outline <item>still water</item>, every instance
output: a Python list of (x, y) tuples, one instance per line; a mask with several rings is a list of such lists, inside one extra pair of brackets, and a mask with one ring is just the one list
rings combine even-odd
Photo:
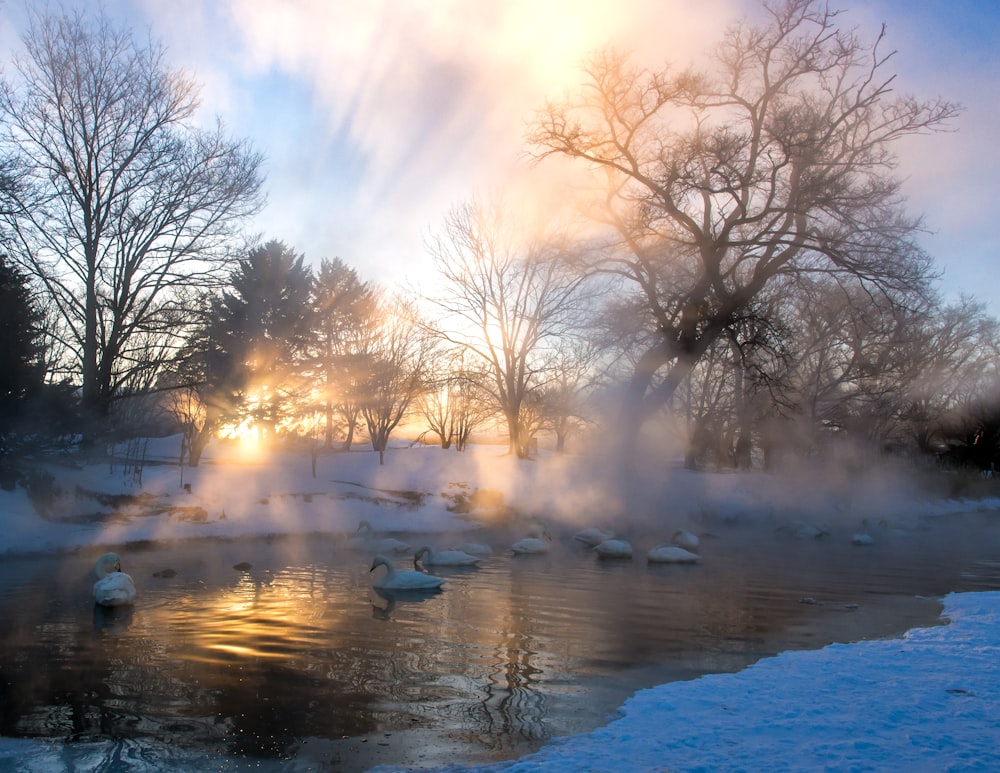
[[(704, 564), (697, 566), (646, 566), (641, 538), (634, 561), (600, 561), (563, 534), (547, 556), (513, 558), (497, 534), (497, 552), (476, 569), (434, 569), (448, 580), (442, 592), (396, 597), (381, 595), (371, 588), (370, 555), (349, 550), (331, 536), (138, 545), (122, 549), (124, 569), (134, 577), (141, 597), (132, 611), (101, 614), (90, 602), (94, 553), (3, 558), (0, 571), (0, 736), (111, 744), (111, 748), (167, 746), (239, 766), (267, 767), (292, 758), (312, 770), (363, 770), (377, 764), (431, 765), (495, 761), (527, 754), (557, 736), (587, 731), (606, 721), (636, 689), (711, 672), (731, 671), (783, 650), (897, 634), (912, 626), (936, 624), (941, 607), (935, 598), (951, 591), (1000, 589), (1000, 515), (980, 513), (921, 522), (907, 531), (877, 535), (873, 547), (852, 547), (845, 532), (817, 541), (786, 538), (761, 525), (715, 528), (703, 541)], [(408, 535), (410, 543), (446, 546), (445, 537)]]

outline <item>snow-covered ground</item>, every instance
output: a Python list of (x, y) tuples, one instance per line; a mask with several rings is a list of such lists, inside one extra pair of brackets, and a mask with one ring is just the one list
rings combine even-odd
[[(176, 466), (177, 438), (149, 442), (139, 482), (132, 465), (56, 466), (40, 515), (22, 489), (0, 493), (0, 553), (47, 552), (99, 545), (114, 547), (136, 540), (167, 540), (324, 531), (351, 533), (362, 518), (378, 529), (434, 532), (468, 529), (471, 522), (454, 507), (483, 488), (498, 492), (525, 516), (543, 514), (555, 530), (597, 524), (661, 526), (667, 535), (675, 527), (738, 519), (820, 522), (838, 539), (847, 539), (864, 517), (903, 529), (916, 518), (1000, 508), (1000, 500), (924, 500), (910, 494), (900, 480), (871, 475), (853, 480), (850, 497), (838, 493), (832, 476), (794, 482), (763, 475), (695, 475), (678, 469), (656, 475), (656, 485), (623, 491), (613, 486), (611, 466), (546, 456), (534, 461), (517, 461), (495, 447), (478, 447), (462, 454), (430, 447), (393, 448), (381, 467), (375, 454), (363, 451), (319, 457), (315, 477), (308, 454), (292, 454), (265, 460), (219, 447), (195, 470)], [(945, 600), (946, 625), (911, 631), (902, 638), (831, 646), (815, 651), (786, 653), (759, 662), (741, 672), (664, 685), (638, 693), (622, 707), (618, 718), (590, 734), (559, 740), (526, 759), (490, 768), (497, 770), (1000, 770), (1000, 592), (949, 595)], [(68, 751), (48, 742), (0, 739), (0, 771), (85, 770), (86, 750)], [(147, 769), (140, 758), (121, 761), (121, 769)], [(172, 770), (184, 767), (183, 753), (170, 756)]]

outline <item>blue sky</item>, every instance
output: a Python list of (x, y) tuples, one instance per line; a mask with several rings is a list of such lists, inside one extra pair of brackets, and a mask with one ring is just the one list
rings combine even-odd
[[(279, 238), (310, 259), (341, 257), (367, 278), (389, 283), (426, 277), (429, 262), (422, 242), (451, 206), (472, 195), (503, 190), (528, 203), (559, 190), (560, 180), (528, 172), (521, 156), (525, 123), (535, 109), (580, 81), (578, 65), (586, 54), (609, 44), (630, 51), (640, 64), (687, 64), (718, 39), (725, 24), (758, 5), (750, 0), (513, 0), (498, 4), (467, 0), (372, 0), (364, 3), (314, 0), (104, 0), (108, 12), (165, 41), (174, 64), (192, 71), (202, 86), (204, 121), (220, 116), (235, 135), (249, 138), (266, 156), (269, 205), (254, 227), (267, 238)], [(991, 281), (996, 264), (992, 225), (1000, 202), (1000, 157), (995, 128), (1000, 120), (1000, 4), (990, 0), (844, 0), (845, 20), (869, 36), (885, 21), (902, 91), (924, 98), (942, 96), (965, 106), (951, 133), (912, 139), (898, 149), (912, 211), (926, 215), (926, 247), (945, 274), (943, 288), (948, 295), (970, 291), (1000, 316), (1000, 288)], [(15, 47), (23, 6), (9, 1), (0, 7), (0, 40)]]

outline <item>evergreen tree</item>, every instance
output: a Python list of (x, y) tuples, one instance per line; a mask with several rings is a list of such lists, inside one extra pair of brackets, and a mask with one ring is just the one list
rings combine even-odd
[(43, 316), (33, 297), (27, 278), (4, 256), (0, 256), (0, 453), (6, 453), (16, 417), (22, 412), (25, 401), (38, 395), (41, 390), (44, 374), (41, 339), (43, 328)]

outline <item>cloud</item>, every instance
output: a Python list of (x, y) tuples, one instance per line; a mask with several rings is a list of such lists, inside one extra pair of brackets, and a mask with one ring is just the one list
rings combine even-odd
[[(759, 3), (745, 0), (512, 0), (500, 3), (454, 0), (417, 3), (400, 0), (337, 4), (318, 0), (181, 0), (169, 5), (143, 0), (153, 30), (204, 84), (205, 107), (223, 115), (235, 132), (251, 138), (267, 155), (270, 204), (258, 227), (313, 257), (339, 255), (365, 273), (391, 279), (421, 263), (422, 235), (441, 222), (447, 208), (473, 193), (518, 187), (534, 196), (546, 185), (535, 169), (531, 184), (523, 188), (525, 126), (536, 108), (580, 86), (580, 62), (591, 52), (610, 45), (629, 52), (638, 64), (657, 67), (669, 62), (682, 67), (701, 57), (740, 15), (761, 13)], [(997, 11), (970, 0), (959, 0), (959, 12), (887, 0), (845, 10), (843, 21), (871, 39), (885, 20), (901, 91), (956, 100), (968, 107), (957, 123), (958, 134), (921, 138), (900, 147), (906, 194), (937, 234), (926, 243), (949, 266), (986, 268), (991, 237), (985, 236), (1000, 169), (1000, 152), (990, 138), (999, 115), (997, 56), (987, 30), (996, 28)]]

